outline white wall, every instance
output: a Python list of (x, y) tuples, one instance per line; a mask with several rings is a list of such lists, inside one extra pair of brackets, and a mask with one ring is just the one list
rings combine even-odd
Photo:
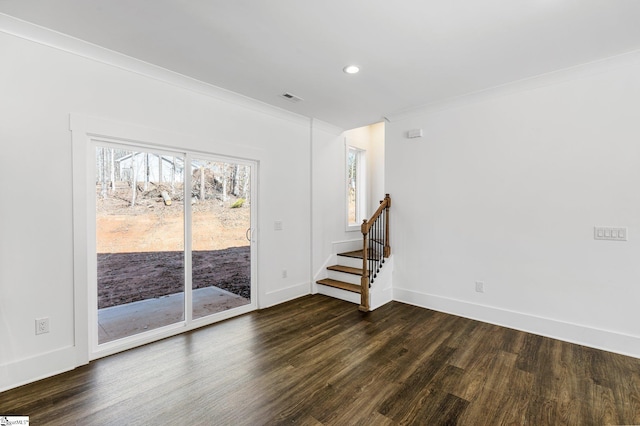
[(312, 143), (312, 209), (313, 213), (312, 226), (312, 281), (323, 268), (325, 262), (332, 251), (332, 242), (358, 238), (345, 231), (345, 218), (343, 213), (345, 204), (343, 197), (345, 193), (344, 168), (344, 140), (342, 130), (317, 120), (313, 120)]
[[(308, 119), (193, 83), (189, 89), (179, 87), (185, 82), (188, 87), (193, 82), (109, 52), (97, 53), (97, 57), (114, 58), (127, 65), (141, 66), (135, 72), (35, 42), (0, 32), (2, 63), (0, 70), (0, 178), (3, 204), (0, 215), (0, 390), (75, 367), (77, 352), (88, 348), (74, 348), (74, 299), (71, 135), (69, 129), (70, 113), (79, 114), (191, 135), (186, 148), (259, 160), (259, 254), (258, 266), (259, 306), (264, 307), (309, 293), (310, 247), (310, 128)], [(50, 334), (35, 336), (34, 318), (50, 317)], [(51, 34), (53, 42), (73, 47), (75, 42)], [(284, 231), (273, 231), (274, 220), (284, 221)], [(94, 48), (79, 43), (79, 51), (94, 52)], [(164, 81), (144, 75), (148, 71), (168, 80)], [(46, 39), (49, 35), (38, 30), (35, 38)], [(281, 278), (282, 268), (288, 269), (288, 279)], [(185, 141), (175, 140), (175, 146), (182, 147)]]
[(372, 172), (368, 175), (369, 181), (369, 194), (370, 216), (374, 213), (380, 205), (380, 201), (384, 199), (385, 195), (385, 123), (381, 122), (368, 126), (370, 133), (370, 141), (368, 151), (368, 156), (369, 168)]
[(327, 260), (333, 252), (333, 243), (363, 239), (359, 229), (354, 231), (346, 231), (346, 183), (345, 179), (346, 161), (346, 143), (357, 147), (366, 151), (367, 165), (367, 190), (368, 206), (367, 215), (372, 214), (384, 197), (384, 123), (378, 123), (344, 132), (340, 129), (314, 119), (312, 139), (312, 159), (313, 235), (312, 239), (313, 249), (312, 269), (314, 277), (322, 274)]
[[(640, 295), (640, 54), (636, 53), (530, 80), (390, 119), (386, 129), (386, 187), (392, 198), (392, 248), (395, 254), (394, 298), (402, 301), (596, 347), (640, 357), (640, 332), (637, 306)], [(593, 226), (628, 226), (629, 242), (593, 241)], [(424, 138), (406, 139), (406, 130), (422, 127)], [(485, 282), (485, 294), (475, 293), (475, 281)]]

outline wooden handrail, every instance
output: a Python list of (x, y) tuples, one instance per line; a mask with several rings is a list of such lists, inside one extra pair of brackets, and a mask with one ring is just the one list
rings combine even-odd
[[(359, 308), (360, 311), (367, 312), (370, 310), (370, 286), (373, 281), (372, 276), (376, 276), (385, 258), (389, 257), (391, 251), (389, 243), (389, 209), (391, 205), (391, 199), (389, 194), (386, 194), (384, 199), (380, 201), (380, 205), (376, 211), (369, 220), (364, 219), (361, 227), (361, 231), (363, 235), (363, 264), (361, 280), (361, 302)], [(373, 251), (369, 254), (369, 247), (372, 241), (378, 244), (382, 244), (383, 250)], [(375, 229), (375, 238), (372, 240), (369, 235), (372, 227)], [(382, 215), (383, 229), (378, 229), (378, 221)], [(372, 267), (367, 267), (369, 262)]]
[(360, 229), (363, 234), (368, 234), (371, 226), (375, 221), (385, 210), (391, 206), (391, 199), (389, 194), (386, 194), (384, 199), (380, 201), (380, 205), (376, 211), (369, 220), (364, 219)]

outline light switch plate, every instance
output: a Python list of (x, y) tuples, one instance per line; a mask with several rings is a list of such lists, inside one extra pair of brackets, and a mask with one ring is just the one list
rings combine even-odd
[(628, 229), (625, 227), (597, 227), (597, 225), (594, 229), (594, 240), (626, 241), (628, 240)]

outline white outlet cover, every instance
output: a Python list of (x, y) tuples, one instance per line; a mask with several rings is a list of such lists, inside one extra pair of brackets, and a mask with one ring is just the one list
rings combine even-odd
[(40, 318), (35, 320), (36, 334), (37, 335), (42, 334), (49, 333), (49, 319), (47, 318)]

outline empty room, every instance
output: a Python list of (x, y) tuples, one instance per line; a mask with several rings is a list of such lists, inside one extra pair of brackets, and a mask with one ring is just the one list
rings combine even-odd
[(195, 1), (1, 0), (0, 5), (0, 189), (0, 424), (32, 424), (363, 425), (640, 424), (640, 261), (640, 2), (634, 0), (420, 1)]

